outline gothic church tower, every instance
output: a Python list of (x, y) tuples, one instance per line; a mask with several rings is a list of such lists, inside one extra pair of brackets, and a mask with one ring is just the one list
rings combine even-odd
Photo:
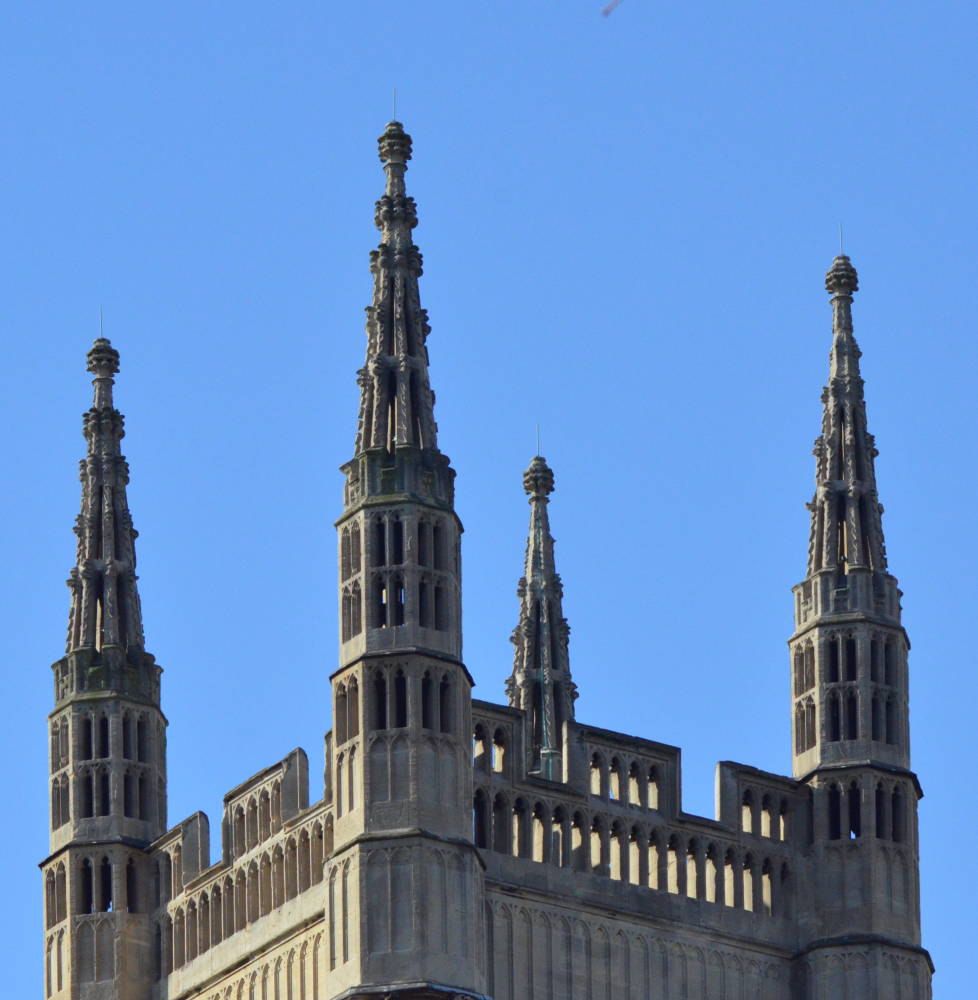
[(907, 653), (910, 644), (901, 623), (900, 589), (888, 570), (874, 466), (877, 449), (868, 428), (859, 359), (861, 353), (853, 334), (851, 307), (858, 277), (847, 256), (837, 256), (825, 279), (834, 312), (829, 382), (823, 393), (822, 432), (815, 445), (816, 491), (812, 503), (807, 577), (795, 589), (795, 632), (791, 639), (793, 720), (793, 775), (813, 790), (814, 889), (807, 938), (817, 941), (825, 978), (834, 953), (841, 956), (855, 939), (875, 943), (880, 969), (887, 951), (919, 951), (919, 903), (916, 804), (921, 793), (915, 774), (910, 770)]
[(481, 863), (471, 841), (471, 679), (461, 660), (461, 524), (454, 511), (454, 471), (438, 447), (428, 369), (428, 322), (418, 295), (422, 258), (411, 237), (418, 220), (414, 200), (406, 194), (404, 179), (412, 143), (399, 122), (390, 122), (378, 143), (387, 183), (374, 216), (382, 241), (370, 257), (375, 290), (367, 315), (367, 354), (359, 376), (361, 399), (354, 457), (341, 468), (346, 477), (343, 513), (339, 519), (340, 669), (332, 676), (334, 750), (331, 776), (336, 813), (336, 852), (328, 864), (329, 909), (349, 895), (349, 912), (360, 914), (350, 953), (338, 969), (336, 989), (352, 995), (396, 987), (401, 998), (448, 987), (459, 995), (483, 992)]
[(150, 995), (149, 863), (143, 849), (166, 829), (165, 720), (160, 709), (160, 668), (145, 648), (136, 573), (135, 537), (127, 500), (128, 467), (119, 447), (124, 434), (123, 417), (113, 406), (112, 388), (120, 357), (107, 340), (99, 338), (88, 355), (88, 369), (94, 376), (94, 403), (83, 419), (88, 456), (79, 464), (82, 487), (81, 510), (76, 522), (77, 559), (68, 581), (72, 594), (65, 656), (54, 664), (55, 706), (49, 717), (51, 814), (50, 855), (42, 864), (45, 887), (46, 963), (47, 996), (89, 1000), (115, 1000)]

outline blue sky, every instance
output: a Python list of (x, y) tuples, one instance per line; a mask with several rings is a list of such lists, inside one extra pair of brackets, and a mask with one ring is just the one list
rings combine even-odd
[(606, 19), (599, 0), (474, 4), (460, 2), (61, 4), (40, 1), (0, 11), (3, 381), (10, 469), (0, 503), (6, 531), (3, 600), (11, 710), (0, 747), (19, 766), (4, 840), (9, 892), (4, 914), (10, 996), (40, 996), (40, 860), (47, 853), (45, 717), (53, 701), (48, 665), (62, 653), (83, 411), (90, 404), (84, 357), (104, 308), (106, 333), (123, 355), (116, 399), (126, 414), (147, 643), (165, 668), (171, 822), (203, 807), (217, 830), (223, 792), (300, 744), (318, 774), (336, 646), (334, 518), (341, 512), (338, 467), (352, 452), (374, 202), (383, 187), (374, 141), (390, 115), (392, 87), (416, 148), (407, 183), (418, 202), (440, 440), (458, 472), (458, 509), (465, 526), (465, 656), (481, 698), (502, 699), (528, 513), (519, 478), (535, 449), (535, 425), (558, 481), (551, 512), (565, 586), (579, 719), (683, 746), (685, 808), (712, 816), (714, 762), (727, 758), (782, 772), (790, 769), (786, 638), (792, 630), (790, 588), (804, 573), (809, 495), (831, 323), (822, 277), (838, 247), (838, 223), (861, 280), (855, 306), (891, 567), (902, 583), (911, 650), (913, 760), (927, 795), (921, 804), (923, 936), (938, 966), (935, 996), (971, 996), (970, 900), (976, 895), (975, 796), (963, 793), (977, 693), (974, 646), (975, 570), (976, 195), (974, 5), (963, 3), (666, 3), (626, 0)]

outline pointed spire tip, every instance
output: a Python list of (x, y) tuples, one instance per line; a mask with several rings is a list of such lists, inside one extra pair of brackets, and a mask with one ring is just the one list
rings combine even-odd
[(850, 295), (858, 290), (858, 275), (848, 256), (841, 253), (834, 258), (832, 266), (826, 274), (825, 285), (827, 292), (832, 295), (841, 294)]
[(110, 377), (119, 371), (119, 353), (112, 346), (109, 340), (103, 337), (99, 337), (94, 342), (87, 356), (87, 369), (98, 377)]
[(554, 475), (543, 456), (537, 455), (532, 460), (523, 477), (523, 483), (526, 493), (533, 497), (545, 497), (554, 491)]

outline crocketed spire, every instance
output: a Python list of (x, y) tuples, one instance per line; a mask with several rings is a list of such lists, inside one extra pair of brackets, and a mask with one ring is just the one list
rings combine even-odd
[(77, 559), (68, 581), (72, 593), (66, 651), (120, 649), (130, 653), (143, 653), (144, 640), (140, 603), (136, 583), (135, 531), (127, 503), (128, 465), (119, 448), (124, 432), (124, 416), (113, 406), (113, 377), (119, 370), (119, 355), (107, 339), (98, 338), (88, 354), (88, 369), (93, 375), (93, 407), (84, 415), (83, 432), (88, 444), (87, 455), (79, 464), (82, 487), (81, 509), (76, 521)]
[(560, 762), (563, 751), (563, 722), (574, 718), (574, 701), (577, 695), (570, 673), (568, 649), (569, 627), (562, 613), (563, 587), (555, 568), (554, 541), (550, 528), (547, 506), (554, 487), (554, 474), (542, 456), (535, 456), (524, 474), (523, 483), (531, 507), (524, 576), (520, 579), (517, 592), (520, 599), (519, 622), (511, 637), (515, 650), (513, 671), (507, 682), (509, 705), (526, 711), (529, 729), (527, 742), (531, 768), (552, 779), (560, 778)]
[(868, 431), (862, 380), (859, 365), (861, 353), (853, 334), (851, 307), (853, 294), (858, 288), (857, 272), (846, 255), (835, 257), (825, 283), (833, 306), (833, 338), (830, 356), (829, 382), (822, 394), (823, 411), (822, 432), (815, 445), (816, 466), (816, 494), (811, 506), (812, 528), (808, 570), (809, 576), (826, 569), (844, 576), (854, 569), (886, 571), (886, 557), (876, 487), (874, 460), (877, 454), (873, 437)]
[(430, 330), (426, 311), (421, 307), (417, 280), (422, 273), (422, 256), (412, 240), (412, 231), (417, 224), (416, 202), (405, 193), (404, 178), (413, 144), (400, 122), (390, 122), (378, 141), (380, 158), (386, 174), (386, 191), (376, 204), (375, 223), (381, 233), (381, 244), (371, 255), (371, 271), (374, 277), (373, 303), (367, 308), (367, 352), (364, 366), (358, 373), (361, 397), (356, 444), (356, 455), (375, 448), (392, 452), (401, 446), (437, 450), (436, 429), (433, 412), (434, 398), (428, 379), (428, 355), (425, 343)]

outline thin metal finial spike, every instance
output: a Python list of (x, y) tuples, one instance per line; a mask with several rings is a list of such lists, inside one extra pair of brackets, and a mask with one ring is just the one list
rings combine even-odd
[(840, 256), (844, 256), (843, 226), (843, 225), (840, 221), (839, 226), (839, 250)]
[(395, 86), (392, 90), (392, 120), (395, 121), (397, 120), (397, 91)]
[(99, 337), (103, 338), (104, 331), (103, 312), (103, 307), (100, 303), (99, 308)]
[(536, 453), (538, 457), (540, 454), (540, 426), (538, 423), (536, 426)]

